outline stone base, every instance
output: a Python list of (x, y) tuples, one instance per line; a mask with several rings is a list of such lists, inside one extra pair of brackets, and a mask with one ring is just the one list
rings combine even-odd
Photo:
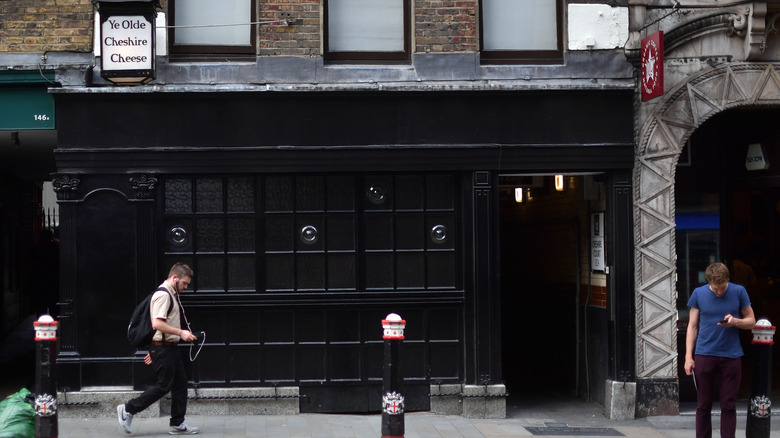
[(679, 415), (679, 383), (677, 379), (637, 379), (637, 393), (636, 416), (641, 418), (642, 417), (662, 415)]
[(605, 414), (608, 419), (616, 421), (631, 420), (635, 420), (636, 402), (636, 382), (621, 382), (606, 380), (605, 403)]
[(445, 384), (441, 385), (431, 385), (430, 390), (430, 412), (442, 415), (462, 415), (463, 411), (463, 406), (461, 397), (463, 392), (463, 385), (459, 384)]
[[(299, 413), (299, 387), (279, 387), (277, 388), (204, 388), (188, 390), (187, 414), (192, 415), (290, 415)], [(94, 390), (84, 388), (78, 392), (58, 393), (58, 416), (64, 418), (85, 418), (112, 417), (116, 415), (116, 406), (140, 395), (142, 391), (134, 391), (130, 388), (113, 388), (101, 387)], [(167, 395), (139, 414), (138, 418), (165, 417), (170, 415), (171, 401)]]
[(462, 411), (462, 415), (467, 418), (492, 419), (501, 419), (506, 418), (506, 388), (504, 384), (498, 385), (463, 385)]

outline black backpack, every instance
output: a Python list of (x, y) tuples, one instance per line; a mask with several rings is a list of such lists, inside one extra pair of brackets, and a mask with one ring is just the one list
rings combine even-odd
[(152, 327), (150, 315), (150, 305), (152, 297), (157, 291), (164, 291), (168, 294), (170, 302), (167, 314), (169, 316), (173, 306), (173, 299), (165, 287), (161, 287), (148, 295), (142, 302), (137, 305), (132, 314), (127, 331), (127, 336), (128, 340), (133, 347), (138, 348), (148, 346), (152, 341), (155, 331)]

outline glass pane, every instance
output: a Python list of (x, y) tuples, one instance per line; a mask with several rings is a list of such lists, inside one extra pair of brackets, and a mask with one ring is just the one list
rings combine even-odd
[(366, 287), (370, 289), (385, 288), (389, 289), (394, 287), (394, 266), (392, 253), (370, 253), (365, 255), (366, 265)]
[(196, 208), (198, 212), (223, 212), (223, 199), (222, 180), (218, 179), (198, 179), (196, 182)]
[(223, 219), (198, 219), (196, 222), (196, 234), (194, 238), (197, 252), (212, 252), (216, 251), (223, 252), (225, 247)]
[(174, 218), (165, 220), (166, 251), (177, 252), (192, 252), (193, 229), (191, 220), (178, 218)]
[(298, 290), (305, 289), (316, 289), (325, 290), (324, 276), (325, 277), (324, 259), (324, 254), (299, 254), (297, 256), (296, 287)]
[(298, 215), (296, 221), (297, 223), (295, 231), (296, 235), (296, 249), (299, 251), (323, 251), (326, 237), (326, 231), (323, 222), (323, 217), (319, 215)]
[(267, 177), (265, 184), (265, 191), (266, 211), (293, 211), (293, 200), (292, 179), (289, 177)]
[(395, 183), (395, 204), (397, 210), (423, 210), (423, 193), (424, 181), (422, 176), (397, 176)]
[(426, 197), (427, 209), (454, 209), (454, 194), (456, 190), (452, 176), (448, 175), (433, 175), (427, 177), (426, 192)]
[(423, 253), (400, 253), (396, 253), (397, 265), (397, 271), (396, 275), (398, 284), (398, 288), (425, 288), (425, 280), (424, 276), (425, 270), (424, 257)]
[(398, 215), (395, 220), (396, 222), (395, 230), (396, 234), (396, 249), (421, 249), (425, 247), (425, 243), (424, 239), (426, 233), (423, 216), (419, 214), (408, 214), (406, 215)]
[(426, 247), (432, 249), (454, 249), (455, 237), (456, 232), (453, 215), (440, 215), (429, 215), (426, 220)]
[(327, 218), (327, 250), (355, 250), (355, 219), (351, 214), (349, 216), (332, 216)]
[(428, 288), (455, 288), (455, 256), (454, 252), (427, 252), (427, 266)]
[(355, 185), (353, 177), (345, 176), (329, 176), (327, 179), (327, 209), (331, 211), (335, 210), (346, 211), (355, 211)]
[(264, 232), (266, 251), (292, 251), (294, 247), (294, 243), (296, 238), (293, 231), (293, 227), (295, 223), (292, 216), (288, 215), (268, 215), (265, 220), (265, 234)]
[(485, 50), (557, 50), (557, 20), (556, 1), (546, 0), (482, 0), (482, 14), (483, 46)]
[(328, 256), (328, 289), (355, 289), (356, 285), (355, 260), (355, 253), (330, 253)]
[(192, 213), (192, 182), (188, 179), (168, 179), (165, 183), (165, 213)]
[(324, 196), (324, 178), (319, 176), (299, 176), (296, 182), (296, 211), (320, 211), (324, 210), (325, 199)]
[(230, 256), (228, 259), (228, 290), (255, 290), (255, 256)]
[(243, 46), (250, 45), (251, 25), (251, 0), (222, 0), (218, 2), (210, 0), (181, 0), (175, 2), (175, 26), (192, 26), (238, 24), (246, 24), (237, 26), (227, 26), (175, 28), (175, 45), (216, 45)]
[(366, 222), (365, 226), (366, 240), (365, 238), (366, 249), (371, 250), (389, 250), (393, 248), (392, 241), (392, 217), (388, 215), (387, 216), (375, 215), (367, 215), (365, 220)]
[(227, 182), (227, 212), (254, 212), (254, 187), (253, 178), (229, 178)]
[(225, 291), (224, 282), (224, 265), (222, 257), (214, 256), (202, 256), (197, 258), (197, 265), (194, 269), (198, 280), (198, 291)]
[(402, 52), (404, 48), (404, 0), (328, 0), (327, 5), (328, 10), (329, 42), (329, 51), (336, 51)]
[(364, 200), (365, 210), (380, 210), (389, 211), (393, 209), (393, 195), (392, 197), (393, 181), (391, 176), (370, 176), (366, 178), (364, 189), (365, 202)]
[(266, 257), (266, 288), (270, 290), (293, 290), (293, 277), (294, 267), (292, 254), (268, 254)]
[(228, 220), (228, 251), (232, 252), (239, 251), (255, 251), (255, 223), (254, 219), (244, 218), (232, 218)]

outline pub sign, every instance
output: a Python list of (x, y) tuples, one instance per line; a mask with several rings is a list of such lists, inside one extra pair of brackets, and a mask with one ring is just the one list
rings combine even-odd
[(116, 84), (123, 85), (136, 85), (148, 83), (155, 78), (155, 19), (156, 13), (153, 2), (99, 2), (100, 20), (101, 70), (101, 77)]
[(641, 40), (641, 78), (640, 82), (642, 101), (646, 101), (656, 97), (662, 95), (664, 87), (663, 68), (664, 59), (663, 55), (664, 51), (663, 44), (663, 31), (660, 30)]

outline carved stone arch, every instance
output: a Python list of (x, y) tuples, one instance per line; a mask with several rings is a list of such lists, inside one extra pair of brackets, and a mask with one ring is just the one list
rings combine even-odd
[(682, 147), (693, 132), (710, 117), (729, 109), (741, 107), (780, 106), (780, 63), (732, 63), (718, 65), (703, 70), (677, 85), (670, 91), (643, 123), (638, 136), (634, 173), (634, 198), (636, 334), (636, 379), (668, 379), (677, 378), (676, 306), (677, 292), (675, 288), (676, 269), (674, 183), (676, 166)]

